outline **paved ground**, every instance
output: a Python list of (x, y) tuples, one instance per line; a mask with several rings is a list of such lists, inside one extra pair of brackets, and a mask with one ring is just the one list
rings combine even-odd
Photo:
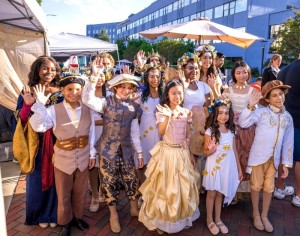
[[(222, 218), (224, 222), (229, 228), (229, 235), (239, 235), (244, 236), (253, 235), (257, 235), (261, 236), (266, 235), (300, 235), (300, 209), (291, 205), (291, 197), (287, 197), (283, 200), (278, 200), (274, 199), (271, 204), (270, 211), (270, 219), (273, 224), (275, 229), (273, 233), (269, 233), (257, 231), (252, 225), (251, 218), (251, 203), (249, 199), (243, 200), (236, 205), (228, 207), (222, 210)], [(62, 227), (43, 229), (37, 226), (27, 226), (23, 224), (25, 219), (25, 195), (26, 177), (21, 175), (15, 190), (6, 218), (7, 228), (9, 236), (16, 235), (37, 235), (41, 236), (48, 235), (58, 235)], [(84, 233), (72, 227), (72, 236), (87, 235), (98, 235), (102, 236), (111, 235), (115, 235), (110, 230), (108, 208), (104, 203), (101, 203), (98, 212), (94, 213), (89, 212), (88, 208), (91, 197), (87, 191), (86, 204), (86, 208), (84, 218), (90, 225), (90, 229)], [(129, 235), (146, 236), (157, 235), (156, 232), (148, 231), (137, 219), (130, 216), (129, 211), (129, 205), (127, 200), (124, 196), (118, 207), (122, 231), (119, 235)], [(200, 218), (196, 221), (192, 227), (174, 235), (181, 235), (185, 236), (190, 235), (197, 236), (210, 234), (205, 224), (205, 195), (201, 195), (201, 199), (200, 208), (201, 214)], [(292, 172), (286, 183), (294, 185), (293, 173)]]

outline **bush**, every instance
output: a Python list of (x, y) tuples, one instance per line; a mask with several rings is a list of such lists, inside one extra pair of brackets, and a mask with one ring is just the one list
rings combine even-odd
[(258, 67), (255, 67), (251, 68), (251, 75), (252, 77), (256, 77), (260, 76), (260, 73)]

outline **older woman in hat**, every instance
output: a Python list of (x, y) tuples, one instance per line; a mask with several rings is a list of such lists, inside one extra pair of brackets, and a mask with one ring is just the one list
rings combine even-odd
[(116, 205), (118, 200), (119, 190), (119, 182), (122, 180), (127, 195), (130, 200), (131, 207), (130, 212), (132, 216), (138, 216), (138, 204), (137, 200), (141, 194), (138, 192), (139, 182), (136, 173), (132, 150), (132, 142), (136, 152), (138, 153), (138, 167), (142, 168), (144, 164), (142, 150), (140, 142), (140, 137), (138, 121), (142, 114), (141, 107), (129, 99), (130, 96), (138, 85), (139, 78), (128, 74), (122, 74), (115, 77), (107, 82), (108, 86), (113, 92), (113, 94), (104, 98), (99, 98), (95, 96), (95, 87), (97, 79), (97, 73), (87, 85), (84, 89), (83, 96), (83, 102), (94, 110), (103, 114), (103, 131), (97, 149), (100, 157), (99, 162), (100, 175), (102, 180), (101, 187), (110, 211), (110, 224), (112, 232), (117, 233), (121, 231)]
[[(250, 173), (251, 195), (253, 210), (253, 222), (256, 229), (271, 232), (273, 231), (273, 227), (268, 218), (268, 212), (273, 193), (275, 186), (275, 177), (280, 161), (280, 157), (282, 157), (283, 170), (283, 174), (277, 177), (286, 178), (288, 175), (288, 168), (292, 168), (293, 162), (294, 132), (292, 116), (286, 111), (284, 106), (285, 96), (290, 86), (284, 84), (278, 80), (274, 80), (265, 84), (262, 90), (262, 99), (258, 93), (252, 93), (248, 106), (241, 112), (238, 123), (241, 127), (246, 128), (256, 123), (256, 127), (254, 141), (250, 151), (247, 171)], [(263, 203), (261, 215), (259, 211), (259, 195), (261, 190), (263, 190)], [(256, 109), (256, 105), (258, 102), (264, 107)]]

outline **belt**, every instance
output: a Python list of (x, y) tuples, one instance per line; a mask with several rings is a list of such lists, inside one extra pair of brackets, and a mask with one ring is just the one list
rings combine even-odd
[(183, 147), (179, 144), (171, 144), (163, 142), (163, 146), (166, 146), (176, 148), (180, 148)]
[(85, 135), (85, 136), (74, 137), (62, 140), (59, 140), (57, 139), (55, 144), (58, 148), (66, 151), (70, 151), (79, 148), (83, 148), (88, 144), (89, 140), (89, 135)]

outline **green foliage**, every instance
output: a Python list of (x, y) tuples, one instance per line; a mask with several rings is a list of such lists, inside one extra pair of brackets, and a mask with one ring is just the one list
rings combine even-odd
[(160, 55), (166, 58), (170, 63), (171, 64), (175, 64), (176, 66), (178, 58), (180, 58), (184, 53), (189, 52), (194, 52), (194, 42), (190, 41), (185, 42), (182, 40), (175, 40), (163, 39), (163, 40), (157, 43), (156, 43), (154, 47), (156, 51), (158, 51)]
[(125, 50), (123, 52), (123, 56), (122, 58), (132, 61), (134, 57), (137, 53), (140, 50), (144, 50), (142, 51), (146, 52), (146, 56), (152, 49), (152, 45), (148, 42), (146, 40), (140, 39), (131, 39), (127, 41), (127, 46)]
[(102, 32), (98, 35), (96, 35), (98, 34), (94, 35), (94, 37), (104, 41), (110, 42), (110, 38), (108, 34), (106, 33), (106, 29), (103, 28), (101, 31)]
[(224, 68), (227, 69), (232, 69), (234, 64), (235, 63), (228, 59), (225, 59), (224, 64)]
[(300, 51), (300, 33), (299, 35), (300, 29), (300, 12), (298, 12), (294, 11), (295, 15), (293, 18), (289, 18), (286, 22), (284, 22), (282, 26), (278, 32), (276, 36), (276, 39), (271, 46), (271, 51), (282, 55), (283, 59), (283, 63), (287, 63), (287, 64), (297, 59)]
[(41, 6), (42, 0), (36, 0), (39, 5)]
[(259, 77), (260, 75), (260, 73), (258, 67), (254, 67), (252, 68), (251, 69), (251, 77)]

